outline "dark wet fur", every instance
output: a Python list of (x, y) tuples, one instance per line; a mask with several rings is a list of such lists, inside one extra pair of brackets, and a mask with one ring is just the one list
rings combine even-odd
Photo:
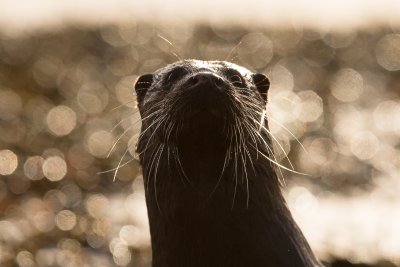
[(142, 130), (137, 149), (143, 169), (150, 226), (154, 267), (178, 267), (261, 266), (282, 267), (319, 266), (307, 242), (291, 216), (281, 192), (280, 182), (276, 173), (267, 121), (262, 116), (267, 100), (266, 92), (270, 83), (264, 75), (254, 74), (243, 68), (226, 62), (207, 62), (187, 60), (175, 63), (139, 79), (135, 87), (142, 119)]

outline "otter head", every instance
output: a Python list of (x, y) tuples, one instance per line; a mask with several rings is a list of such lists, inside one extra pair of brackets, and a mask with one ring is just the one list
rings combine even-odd
[(267, 94), (270, 84), (268, 79), (264, 74), (254, 73), (240, 66), (224, 61), (211, 61), (185, 60), (171, 64), (152, 73), (140, 76), (135, 85), (139, 110), (142, 118), (142, 132), (138, 147), (139, 153), (142, 148), (141, 143), (160, 143), (171, 145), (196, 147), (224, 146), (240, 135), (250, 137), (257, 138), (251, 132), (261, 127), (267, 98)]

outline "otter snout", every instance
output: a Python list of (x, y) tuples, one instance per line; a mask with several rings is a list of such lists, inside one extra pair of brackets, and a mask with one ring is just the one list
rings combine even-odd
[(211, 72), (199, 72), (201, 73), (196, 73), (187, 78), (182, 87), (182, 88), (196, 90), (208, 90), (213, 91), (213, 90), (217, 91), (222, 92), (226, 90), (226, 84), (222, 78), (216, 74)]

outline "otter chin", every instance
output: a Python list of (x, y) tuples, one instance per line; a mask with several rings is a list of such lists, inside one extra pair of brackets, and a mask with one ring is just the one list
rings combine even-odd
[(302, 233), (293, 219), (282, 194), (280, 181), (277, 174), (265, 110), (268, 100), (269, 79), (263, 74), (254, 73), (238, 65), (223, 61), (183, 60), (139, 77), (135, 85), (138, 105), (142, 120), (142, 126), (137, 148), (143, 172), (152, 246), (152, 267), (172, 267), (269, 266), (274, 267), (321, 266), (314, 255)]

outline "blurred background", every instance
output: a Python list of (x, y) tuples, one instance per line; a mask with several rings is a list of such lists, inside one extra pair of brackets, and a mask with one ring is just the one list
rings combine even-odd
[(278, 142), (274, 150), (284, 166), (290, 167), (289, 158), (295, 169), (310, 176), (283, 172), (286, 182), (285, 193), (292, 212), (318, 256), (328, 266), (372, 266), (387, 267), (400, 266), (400, 5), (398, 1), (349, 0), (331, 1), (232, 1), (228, 2), (210, 1), (187, 3), (181, 0), (168, 1), (168, 6), (160, 0), (146, 1), (81, 1), (22, 0), (18, 1), (0, 1), (0, 266), (42, 267), (65, 266), (151, 266), (150, 244), (142, 178), (135, 153), (135, 143), (141, 126), (132, 85), (137, 77), (182, 58), (229, 60), (255, 71), (267, 74), (271, 81), (268, 109), (270, 127)]

